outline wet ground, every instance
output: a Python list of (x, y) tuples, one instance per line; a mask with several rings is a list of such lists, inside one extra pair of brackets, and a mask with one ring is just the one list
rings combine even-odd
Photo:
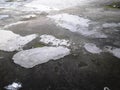
[[(28, 19), (21, 18), (21, 16), (30, 14), (30, 12), (20, 12), (16, 10), (11, 11), (3, 9), (0, 9), (0, 13), (1, 15), (5, 14), (9, 14), (11, 16), (5, 19), (1, 20), (0, 21), (0, 25), (1, 29), (4, 29), (4, 25), (7, 25), (13, 22), (22, 21), (27, 21), (27, 23), (16, 25), (6, 28), (7, 29), (13, 31), (13, 32), (24, 36), (25, 35), (36, 33), (40, 35), (45, 34), (53, 35), (57, 37), (62, 39), (64, 38), (69, 40), (75, 44), (69, 48), (71, 48), (71, 54), (59, 60), (54, 61), (50, 61), (46, 63), (38, 65), (30, 69), (26, 69), (14, 63), (12, 59), (13, 55), (18, 51), (12, 52), (10, 52), (0, 51), (0, 90), (4, 90), (4, 87), (12, 83), (13, 82), (21, 82), (23, 87), (19, 90), (120, 90), (120, 59), (107, 52), (103, 52), (99, 54), (92, 54), (86, 51), (82, 46), (86, 43), (94, 43), (98, 46), (103, 49), (106, 46), (110, 46), (118, 48), (120, 48), (120, 26), (116, 27), (109, 27), (105, 28), (101, 26), (105, 23), (119, 23), (120, 21), (120, 10), (115, 8), (110, 8), (106, 6), (110, 4), (111, 4), (112, 0), (103, 1), (98, 1), (96, 0), (96, 2), (92, 2), (87, 5), (84, 5), (70, 8), (59, 11), (54, 11), (50, 12), (49, 15), (53, 15), (63, 13), (67, 13), (80, 16), (86, 18), (90, 19), (92, 22), (91, 26), (88, 28), (93, 29), (97, 28), (97, 29), (102, 31), (109, 37), (105, 38), (96, 38), (86, 37), (77, 33), (74, 33), (61, 27), (56, 25), (53, 21), (46, 17), (49, 13), (41, 12), (43, 13), (33, 12), (33, 13), (37, 15), (37, 17)], [(31, 42), (24, 47), (25, 50), (28, 49), (32, 48), (34, 45), (38, 43), (38, 37), (37, 39)], [(105, 87), (107, 87), (110, 89), (105, 89)], [(120, 0), (115, 0), (118, 1)]]

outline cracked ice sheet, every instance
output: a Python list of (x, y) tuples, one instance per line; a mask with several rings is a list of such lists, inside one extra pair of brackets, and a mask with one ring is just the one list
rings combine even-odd
[(28, 35), (23, 37), (19, 35), (14, 33), (11, 31), (4, 30), (0, 30), (0, 50), (7, 51), (13, 51), (22, 49), (23, 46), (30, 42), (38, 36), (36, 34)]
[(68, 40), (62, 39), (58, 39), (55, 37), (51, 35), (41, 35), (40, 38), (40, 42), (42, 42), (42, 43), (51, 45), (56, 46), (68, 46), (66, 47), (70, 46), (70, 41)]
[(103, 51), (99, 48), (93, 43), (86, 43), (84, 46), (84, 47), (86, 50), (87, 51), (93, 54), (98, 54), (102, 52)]
[(67, 48), (63, 47), (59, 46), (61, 47), (44, 47), (31, 49), (23, 51), (18, 52), (18, 53), (13, 56), (14, 63), (15, 63), (25, 68), (31, 68), (39, 64), (45, 63), (51, 60), (56, 60), (64, 57), (65, 56), (70, 54), (70, 50)]
[(70, 32), (75, 32), (79, 33), (84, 36), (88, 36), (96, 38), (107, 38), (107, 36), (103, 33), (100, 32), (96, 30), (89, 30), (90, 19), (89, 21), (89, 19), (85, 19), (85, 18), (74, 15), (69, 15), (71, 14), (63, 13), (65, 14), (52, 15), (54, 16), (48, 15), (47, 17), (52, 19), (56, 21), (55, 22), (57, 25), (62, 27), (66, 29), (72, 31)]
[(35, 10), (48, 12), (52, 10), (59, 10), (71, 7), (80, 5), (85, 4), (91, 1), (95, 1), (93, 0), (88, 0), (90, 1), (84, 0), (34, 0), (32, 1), (24, 6), (27, 6), (25, 7), (32, 8), (28, 10), (33, 10), (31, 9)]

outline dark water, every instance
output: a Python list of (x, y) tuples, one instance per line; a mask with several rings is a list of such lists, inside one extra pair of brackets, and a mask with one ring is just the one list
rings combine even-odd
[(120, 86), (119, 87), (120, 79), (120, 75), (119, 77), (120, 71), (120, 64), (119, 59), (115, 58), (108, 54), (94, 55), (88, 54), (84, 54), (80, 52), (76, 56), (70, 55), (60, 60), (56, 61), (51, 61), (47, 63), (40, 65), (38, 65), (31, 69), (25, 69), (19, 66), (14, 64), (11, 58), (13, 54), (10, 53), (0, 52), (6, 56), (5, 58), (0, 60), (0, 82), (0, 89), (3, 90), (3, 87), (11, 83), (12, 82), (21, 82), (23, 87), (22, 86), (21, 90), (103, 90), (104, 87), (109, 87), (110, 89), (111, 90), (119, 90)]

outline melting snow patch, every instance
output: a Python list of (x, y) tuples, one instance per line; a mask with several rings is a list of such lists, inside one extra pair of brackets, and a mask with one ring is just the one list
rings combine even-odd
[(40, 38), (40, 42), (42, 42), (42, 43), (51, 45), (56, 46), (70, 46), (70, 44), (69, 40), (62, 39), (58, 39), (55, 37), (51, 35), (44, 35), (40, 36), (41, 40)]
[(0, 50), (7, 51), (13, 51), (21, 49), (22, 47), (37, 37), (37, 35), (36, 34), (28, 35), (23, 37), (17, 34), (15, 34), (11, 31), (4, 30), (0, 30)]
[(27, 23), (27, 21), (17, 21), (19, 22), (8, 24), (10, 25), (5, 25), (4, 28), (5, 29), (16, 25), (23, 24)]
[(31, 68), (39, 64), (45, 63), (49, 61), (50, 60), (56, 60), (64, 57), (65, 56), (70, 54), (70, 50), (68, 48), (62, 47), (41, 47), (43, 48), (38, 48), (22, 51), (19, 52), (13, 56), (14, 63), (15, 63), (25, 68)]
[(47, 16), (50, 18), (54, 20), (55, 20), (55, 22), (57, 25), (62, 27), (66, 29), (71, 31), (72, 32), (76, 32), (81, 34), (85, 36), (89, 36), (99, 38), (107, 38), (107, 36), (106, 35), (95, 30), (89, 30), (88, 27), (89, 29), (90, 20), (88, 19), (83, 18), (75, 15), (71, 15), (66, 13), (62, 14), (60, 14), (51, 16)]
[(13, 82), (13, 83), (9, 85), (4, 87), (6, 90), (17, 90), (21, 88), (22, 86), (22, 84), (20, 83)]
[(105, 49), (107, 51), (113, 54), (115, 57), (120, 58), (120, 48), (114, 48), (110, 46), (106, 46)]
[(92, 43), (86, 43), (84, 46), (85, 49), (89, 52), (95, 54), (101, 53), (103, 51), (94, 44)]

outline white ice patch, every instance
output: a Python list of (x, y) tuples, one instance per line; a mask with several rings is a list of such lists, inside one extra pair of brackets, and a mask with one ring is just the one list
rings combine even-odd
[(0, 50), (7, 51), (13, 51), (22, 49), (22, 47), (37, 37), (37, 35), (36, 34), (28, 35), (23, 37), (17, 34), (15, 34), (11, 31), (4, 30), (0, 30)]
[(15, 63), (25, 68), (31, 68), (39, 64), (45, 63), (51, 60), (56, 60), (64, 57), (65, 56), (70, 54), (70, 50), (68, 48), (62, 47), (41, 47), (43, 48), (38, 48), (22, 51), (19, 52), (13, 56), (14, 63)]
[(55, 20), (55, 22), (57, 25), (62, 27), (66, 29), (71, 31), (72, 32), (76, 32), (81, 34), (85, 36), (89, 36), (99, 38), (107, 38), (107, 36), (106, 35), (102, 33), (97, 31), (98, 30), (89, 30), (88, 27), (89, 29), (90, 20), (88, 19), (83, 18), (75, 15), (71, 15), (66, 13), (62, 14), (60, 14), (51, 16), (49, 15), (48, 17), (54, 20)]
[(21, 88), (22, 86), (22, 84), (20, 83), (13, 82), (13, 83), (9, 85), (4, 87), (6, 90), (17, 90)]
[(24, 24), (28, 22), (26, 21), (17, 21), (19, 22), (9, 24), (4, 26), (4, 29), (14, 26), (21, 24)]
[(106, 46), (105, 49), (108, 53), (109, 52), (115, 56), (115, 57), (120, 58), (120, 48), (115, 48), (110, 46)]
[(68, 46), (66, 47), (70, 46), (70, 41), (68, 40), (62, 39), (58, 39), (55, 37), (51, 35), (41, 35), (40, 38), (40, 42), (44, 43), (45, 44), (56, 46)]
[(34, 14), (32, 14), (28, 15), (22, 16), (23, 19), (28, 19), (38, 17)]
[(35, 10), (43, 11), (47, 12), (53, 10), (59, 10), (71, 7), (76, 6), (87, 3), (87, 2), (94, 1), (92, 0), (88, 0), (90, 1), (85, 0), (87, 1), (83, 0), (68, 0), (70, 1), (66, 0), (34, 0), (32, 1), (24, 6), (27, 6), (25, 7), (31, 8)]
[(89, 25), (90, 20), (89, 19), (85, 19), (81, 17), (74, 15), (72, 15), (65, 13), (56, 15), (50, 16), (47, 17), (54, 19), (56, 23), (61, 23), (62, 25), (62, 21), (64, 24), (65, 22), (72, 25), (74, 24), (76, 27), (76, 25), (80, 25), (86, 27), (90, 26)]
[(102, 25), (104, 26), (102, 27), (107, 28), (116, 27), (120, 27), (120, 23), (106, 23)]
[(4, 19), (9, 17), (9, 15), (0, 15), (0, 20)]
[(87, 51), (94, 54), (98, 54), (102, 52), (103, 51), (94, 44), (92, 43), (86, 43), (84, 46), (84, 47), (86, 50)]

